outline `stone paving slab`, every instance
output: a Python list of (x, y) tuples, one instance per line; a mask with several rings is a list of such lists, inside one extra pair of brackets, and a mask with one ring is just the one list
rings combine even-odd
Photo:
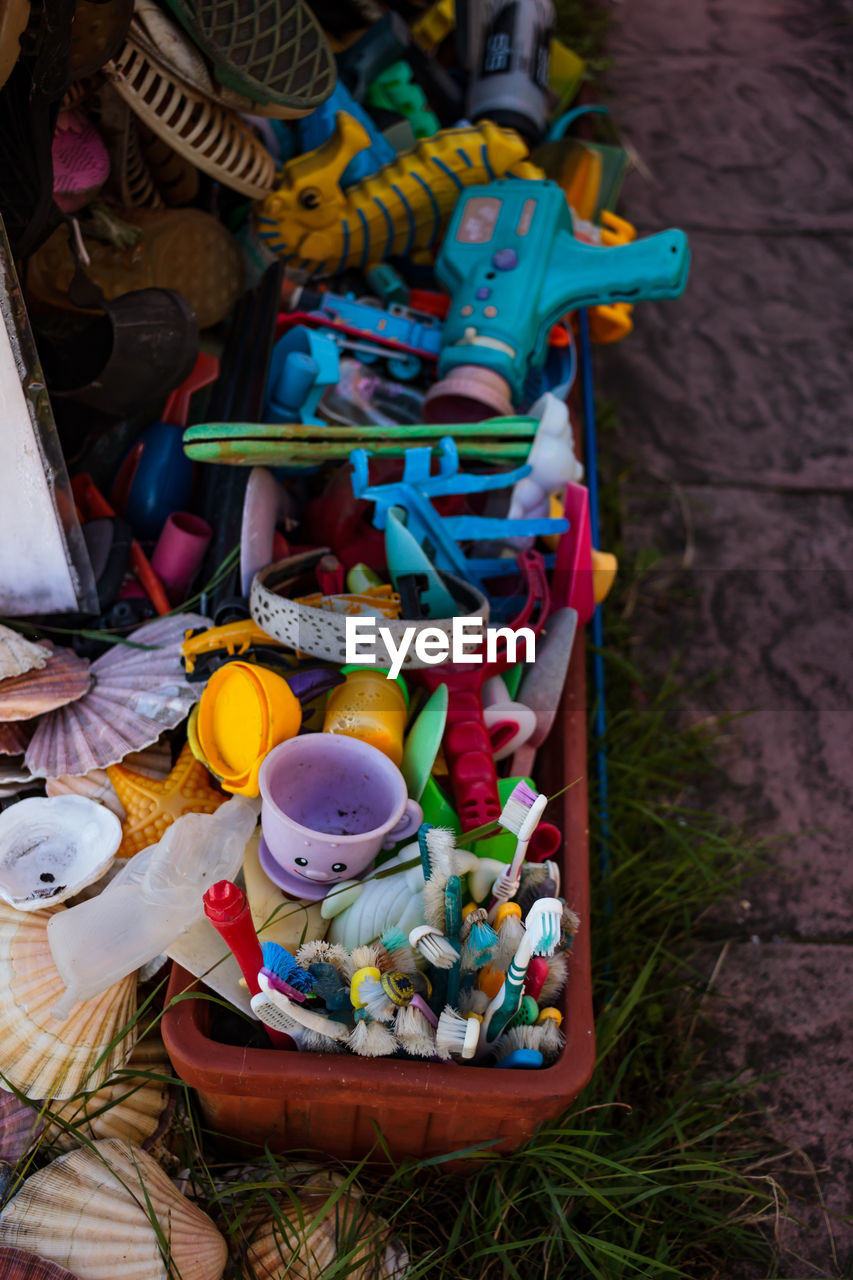
[[(745, 1083), (772, 1073), (775, 1078), (755, 1086), (769, 1132), (789, 1153), (755, 1171), (757, 1176), (773, 1176), (791, 1196), (790, 1214), (802, 1222), (780, 1221), (779, 1242), (785, 1251), (784, 1277), (841, 1277), (853, 1256), (853, 1223), (839, 1220), (853, 1213), (853, 1106), (849, 1086), (850, 1063), (853, 1058), (853, 1020), (850, 1001), (853, 990), (853, 950), (843, 946), (765, 945), (746, 942), (728, 946), (722, 954), (719, 946), (706, 948), (701, 959), (708, 974), (718, 968), (711, 994), (703, 1002), (703, 1014), (713, 1020), (704, 1030), (709, 1052), (723, 1075), (741, 1074)], [(714, 1023), (726, 1027), (723, 1039), (714, 1034)]]
[[(639, 471), (683, 481), (800, 489), (853, 490), (853, 308), (851, 304), (851, 238), (730, 236), (691, 233), (693, 261), (687, 290), (679, 301), (637, 304), (635, 333), (627, 341), (597, 352), (600, 392), (618, 402), (623, 449)], [(631, 203), (623, 204), (628, 217), (634, 212)]]

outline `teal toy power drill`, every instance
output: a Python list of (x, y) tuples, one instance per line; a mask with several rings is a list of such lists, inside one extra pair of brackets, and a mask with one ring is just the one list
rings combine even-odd
[(570, 310), (593, 305), (679, 297), (686, 285), (690, 255), (684, 232), (670, 229), (637, 242), (607, 248), (582, 244), (573, 235), (572, 216), (562, 188), (550, 181), (503, 179), (465, 191), (458, 200), (436, 263), (436, 274), (452, 296), (444, 326), (437, 382), (426, 397), (426, 420), (436, 422), (478, 421), (488, 417), (510, 415), (521, 401), (526, 375), (544, 364), (550, 327)]

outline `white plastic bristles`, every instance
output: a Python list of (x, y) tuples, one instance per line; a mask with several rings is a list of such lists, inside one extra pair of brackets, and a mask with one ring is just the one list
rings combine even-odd
[(408, 1052), (419, 1057), (430, 1058), (434, 1056), (436, 1051), (435, 1038), (437, 1021), (428, 1006), (424, 1006), (418, 996), (410, 1004), (399, 1009), (395, 1021), (395, 1034), (401, 1046)]
[(409, 935), (410, 945), (418, 950), (430, 964), (439, 969), (450, 969), (460, 958), (460, 954), (440, 931), (428, 925), (414, 927)]
[(547, 796), (537, 793), (522, 781), (514, 787), (498, 819), (499, 824), (518, 837), (512, 861), (508, 869), (497, 878), (492, 889), (492, 901), (489, 912), (489, 922), (491, 923), (499, 905), (514, 897), (520, 886), (521, 867), (531, 838), (548, 803)]
[(399, 1046), (396, 1037), (384, 1023), (367, 1019), (360, 1019), (348, 1038), (348, 1044), (353, 1051), (360, 1056), (369, 1057), (389, 1056), (394, 1053)]
[(258, 976), (258, 982), (262, 990), (251, 999), (252, 1009), (265, 1024), (282, 1031), (289, 1032), (293, 1023), (334, 1040), (345, 1040), (349, 1033), (349, 1028), (303, 1006), (291, 1000), (272, 986), (262, 970)]
[(372, 977), (365, 977), (360, 984), (358, 994), (363, 1006), (371, 1018), (386, 1022), (394, 1017), (396, 1007), (390, 999), (379, 981)]
[(443, 1058), (449, 1058), (453, 1056), (460, 1056), (464, 1059), (471, 1059), (476, 1051), (480, 1030), (480, 1019), (475, 1015), (463, 1016), (449, 1005), (441, 1012), (436, 1033), (436, 1053)]

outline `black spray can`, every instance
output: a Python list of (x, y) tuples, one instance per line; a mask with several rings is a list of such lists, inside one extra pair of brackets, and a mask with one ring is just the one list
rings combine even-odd
[(479, 22), (474, 23), (468, 64), (471, 69), (466, 113), (473, 122), (486, 118), (501, 126), (515, 129), (532, 145), (541, 140), (545, 130), (548, 111), (548, 75), (550, 42), (554, 31), (555, 16), (552, 0), (487, 0), (486, 4), (477, 4)]

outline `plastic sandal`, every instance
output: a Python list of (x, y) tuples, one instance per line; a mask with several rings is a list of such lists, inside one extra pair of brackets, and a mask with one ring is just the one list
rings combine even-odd
[(219, 84), (252, 101), (255, 113), (283, 117), (304, 113), (319, 105), (332, 93), (336, 80), (335, 63), (323, 33), (305, 0), (167, 0), (169, 8), (200, 50), (210, 59)]
[(129, 35), (116, 57), (105, 65), (104, 74), (140, 119), (176, 152), (190, 161), (198, 168), (229, 187), (253, 198), (262, 198), (273, 186), (275, 167), (273, 158), (249, 127), (233, 110), (218, 104), (202, 90), (191, 88), (151, 52), (152, 39), (136, 16)]

